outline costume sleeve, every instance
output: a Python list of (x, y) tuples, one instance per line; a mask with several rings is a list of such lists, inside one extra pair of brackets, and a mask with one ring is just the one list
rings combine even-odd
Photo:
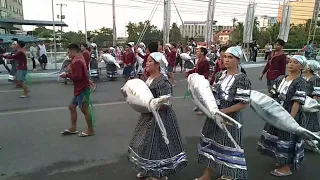
[(269, 69), (269, 62), (268, 60), (265, 66), (263, 71), (262, 72), (263, 76)]
[(243, 74), (242, 77), (239, 78), (236, 83), (236, 89), (237, 87), (235, 98), (236, 101), (246, 104), (249, 104), (250, 100), (250, 95), (251, 83), (247, 76)]
[(302, 78), (300, 77), (298, 81), (299, 82), (296, 82), (295, 88), (295, 92), (291, 100), (294, 101), (296, 101), (303, 105), (305, 103), (306, 97), (307, 82)]
[(158, 93), (156, 93), (160, 96), (167, 95), (172, 95), (173, 89), (172, 91), (172, 86), (168, 80), (163, 80), (165, 81), (160, 81), (157, 86), (157, 89)]
[(312, 96), (315, 96), (320, 97), (320, 78), (318, 78), (314, 80), (312, 84), (313, 86)]
[(269, 93), (271, 93), (272, 96), (276, 96), (278, 94), (277, 90), (279, 85), (283, 79), (284, 78), (286, 77), (284, 76), (280, 76), (274, 80), (274, 84), (273, 84)]

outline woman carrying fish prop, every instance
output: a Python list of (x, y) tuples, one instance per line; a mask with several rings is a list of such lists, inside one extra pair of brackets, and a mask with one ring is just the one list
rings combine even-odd
[[(167, 176), (175, 173), (181, 170), (187, 166), (186, 154), (184, 150), (180, 133), (178, 122), (175, 114), (170, 103), (166, 103), (161, 105), (158, 111), (158, 117), (155, 117), (155, 113), (142, 113), (134, 132), (134, 135), (129, 145), (128, 156), (130, 161), (134, 164), (134, 168), (140, 173), (137, 174), (137, 178), (150, 177), (146, 180), (161, 180), (168, 179)], [(168, 65), (163, 54), (159, 52), (154, 52), (149, 55), (146, 64), (146, 71), (150, 74), (146, 82), (155, 99), (160, 99), (164, 96), (172, 95), (173, 91), (172, 86), (168, 79), (161, 73), (160, 68)], [(160, 126), (156, 118), (161, 118), (162, 122)], [(137, 79), (127, 81), (139, 81), (141, 81)], [(140, 88), (138, 87), (133, 87), (133, 89)], [(125, 92), (129, 93), (129, 89)], [(138, 93), (138, 89), (137, 92), (132, 93)]]
[[(259, 142), (258, 143), (258, 151), (265, 155), (270, 156), (276, 159), (276, 164), (277, 168), (270, 172), (273, 176), (281, 177), (288, 176), (292, 175), (291, 168), (298, 169), (299, 165), (302, 161), (304, 157), (304, 143), (298, 136), (294, 134), (277, 128), (268, 123), (266, 123)], [(307, 84), (305, 80), (301, 75), (302, 71), (305, 67), (307, 62), (305, 56), (295, 55), (290, 60), (288, 64), (287, 69), (290, 75), (284, 76), (280, 76), (275, 80), (273, 85), (270, 91), (271, 97), (278, 101), (282, 106), (296, 121), (300, 126), (305, 127), (303, 120), (305, 117), (301, 106), (305, 103), (306, 97), (306, 92)], [(281, 117), (284, 119), (287, 117)], [(273, 111), (277, 111), (276, 109)]]
[[(222, 175), (218, 180), (229, 180), (236, 179), (247, 180), (247, 173), (246, 162), (244, 154), (242, 134), (242, 129), (240, 129), (243, 120), (241, 117), (241, 110), (245, 109), (249, 102), (249, 93), (239, 93), (238, 89), (247, 90), (251, 90), (251, 82), (247, 77), (239, 68), (240, 58), (242, 55), (241, 49), (237, 47), (231, 47), (226, 50), (223, 64), (227, 69), (216, 74), (214, 83), (212, 89), (214, 94), (209, 96), (214, 96), (213, 101), (218, 107), (220, 112), (228, 115), (234, 119), (238, 123), (240, 123), (240, 127), (232, 126), (228, 126), (223, 130), (219, 124), (209, 117), (208, 116), (202, 130), (202, 137), (198, 146), (198, 162), (204, 164), (206, 168), (202, 177), (195, 179), (198, 180), (211, 180), (211, 169), (216, 171)], [(210, 99), (211, 98), (203, 96), (198, 98)], [(216, 116), (213, 118), (221, 118), (220, 116)], [(210, 87), (209, 81), (208, 86)], [(209, 90), (211, 94), (213, 93)]]
[[(187, 72), (186, 73), (186, 77), (193, 73), (197, 73), (204, 76), (207, 80), (210, 74), (210, 66), (208, 60), (207, 61), (206, 56), (208, 52), (208, 50), (206, 48), (202, 47), (198, 49), (196, 53), (198, 60), (196, 67), (191, 70)], [(196, 107), (193, 109), (198, 112), (197, 115), (202, 115), (204, 114), (200, 111), (197, 110), (199, 109)]]
[[(306, 94), (311, 98), (318, 100), (320, 96), (320, 78), (315, 74), (320, 70), (320, 66), (319, 62), (312, 60), (307, 60), (307, 65), (304, 71), (304, 78), (307, 82), (307, 89)], [(306, 129), (307, 129), (313, 132), (318, 135), (320, 135), (319, 112), (309, 112), (305, 111), (306, 119), (305, 117)], [(305, 141), (306, 143), (306, 149), (310, 149), (311, 150), (309, 146), (307, 145), (311, 142), (309, 141)], [(308, 106), (307, 100), (304, 106)], [(316, 152), (319, 153), (319, 151)]]

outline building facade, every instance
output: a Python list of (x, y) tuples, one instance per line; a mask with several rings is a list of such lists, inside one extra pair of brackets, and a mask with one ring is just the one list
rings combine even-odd
[[(24, 18), (23, 8), (23, 4), (22, 0), (0, 0), (0, 19), (16, 19), (23, 20)], [(4, 30), (9, 28), (11, 27), (6, 27), (8, 26), (4, 24), (0, 24), (0, 34), (9, 33)], [(18, 29), (22, 30), (22, 25), (16, 25), (12, 26), (15, 27), (12, 29)]]
[(230, 40), (231, 40), (230, 37), (231, 34), (233, 30), (231, 29), (223, 29), (216, 33), (215, 34), (213, 38), (213, 42), (219, 44), (224, 45), (228, 45)]
[(267, 28), (277, 23), (277, 17), (271, 17), (264, 15), (266, 16), (260, 16), (258, 17), (259, 25), (260, 28), (263, 29)]
[[(305, 24), (308, 19), (312, 19), (315, 2), (315, 0), (293, 0), (295, 1), (290, 1), (289, 4), (290, 5), (292, 6), (292, 10), (291, 14), (290, 23), (296, 25), (301, 24)], [(277, 20), (280, 21), (281, 21), (282, 17), (282, 12), (283, 6), (281, 5), (279, 5), (278, 13), (278, 17)]]
[[(206, 21), (186, 21), (183, 23), (185, 24), (180, 26), (180, 30), (183, 37), (183, 38), (188, 37), (205, 37), (206, 32)], [(213, 33), (216, 33), (224, 29), (232, 29), (232, 26), (225, 26), (213, 25)]]

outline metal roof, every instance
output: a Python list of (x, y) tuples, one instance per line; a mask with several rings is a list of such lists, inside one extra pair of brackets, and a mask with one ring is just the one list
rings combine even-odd
[(1, 33), (0, 38), (4, 40), (4, 43), (9, 43), (13, 42), (12, 39), (13, 38), (17, 38), (17, 39), (25, 42), (26, 43), (33, 42), (37, 42), (41, 41), (41, 40), (33, 36), (25, 35), (18, 35), (6, 34), (2, 34)]
[[(32, 20), (27, 20), (11, 19), (1, 19), (0, 17), (0, 23), (5, 23), (17, 25), (28, 25), (45, 26), (53, 26), (53, 21), (48, 21)], [(54, 24), (57, 26), (61, 26), (66, 27), (69, 26), (62, 21), (54, 21)]]

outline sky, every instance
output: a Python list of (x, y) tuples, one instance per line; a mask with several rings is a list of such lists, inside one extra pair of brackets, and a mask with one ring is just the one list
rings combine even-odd
[[(126, 24), (130, 21), (136, 23), (142, 21), (148, 20), (149, 17), (154, 7), (158, 0), (115, 0), (116, 8), (116, 20), (117, 36), (122, 37), (126, 36), (125, 29)], [(182, 24), (177, 11), (179, 12), (183, 21), (206, 21), (206, 16), (208, 4), (208, 0), (171, 0), (172, 4), (171, 9), (171, 23), (175, 22), (179, 25)], [(87, 26), (87, 30), (92, 30), (104, 27), (112, 28), (112, 0), (85, 0)], [(63, 7), (63, 13), (67, 19), (64, 20), (68, 27), (64, 28), (64, 31), (84, 31), (85, 27), (83, 0), (53, 0), (54, 4), (54, 8), (55, 20), (57, 20), (57, 15), (60, 14), (60, 6), (55, 5), (60, 3), (68, 5)], [(244, 21), (249, 0), (216, 0), (215, 19), (218, 25), (232, 25), (231, 19), (235, 17), (240, 21)], [(29, 20), (45, 20), (52, 21), (52, 4), (51, 0), (23, 0), (24, 19)], [(279, 0), (256, 0), (257, 6), (255, 16), (267, 15), (273, 17), (277, 16), (279, 4)], [(163, 22), (163, 0), (161, 0), (156, 12), (150, 22), (162, 30)], [(24, 26), (24, 30), (31, 30), (35, 28), (35, 26)]]

